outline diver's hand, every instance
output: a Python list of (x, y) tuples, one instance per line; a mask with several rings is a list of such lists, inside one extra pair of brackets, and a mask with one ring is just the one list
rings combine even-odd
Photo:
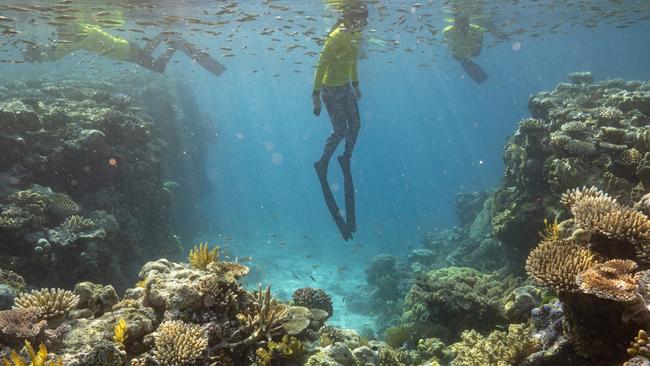
[(319, 116), (322, 108), (322, 102), (320, 96), (320, 94), (312, 94), (313, 111), (314, 115)]
[(357, 100), (361, 100), (362, 96), (359, 86), (355, 86), (354, 89), (354, 93), (356, 97)]

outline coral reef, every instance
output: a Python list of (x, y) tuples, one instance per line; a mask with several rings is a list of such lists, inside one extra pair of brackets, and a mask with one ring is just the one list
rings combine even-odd
[[(508, 141), (504, 150), (505, 173), (503, 183), (494, 194), (494, 206), (490, 216), (494, 235), (503, 245), (503, 250), (510, 262), (517, 266), (523, 262), (523, 257), (538, 243), (530, 233), (537, 231), (545, 218), (559, 216), (565, 218), (568, 210), (559, 202), (559, 195), (567, 190), (583, 186), (596, 186), (626, 207), (638, 201), (650, 187), (648, 130), (647, 125), (650, 118), (650, 93), (647, 83), (614, 79), (593, 83), (590, 73), (575, 73), (569, 76), (573, 84), (561, 83), (551, 92), (541, 92), (530, 97), (528, 105), (532, 117), (521, 122), (518, 130)], [(626, 220), (633, 225), (635, 213), (628, 209), (600, 217), (601, 222), (591, 222), (595, 213), (585, 208), (574, 208), (586, 215), (572, 215), (583, 225), (607, 225), (614, 220)], [(628, 230), (630, 226), (620, 226), (620, 233), (609, 233), (614, 236)]]
[[(213, 129), (198, 110), (193, 94), (177, 81), (145, 77), (125, 78), (113, 75), (110, 82), (100, 79), (78, 78), (52, 75), (49, 80), (41, 79), (36, 82), (13, 80), (0, 96), (0, 256), (3, 268), (20, 274), (36, 287), (71, 287), (82, 279), (112, 284), (119, 289), (125, 289), (143, 262), (162, 256), (180, 255), (179, 242), (172, 229), (173, 222), (183, 222), (182, 233), (187, 235), (186, 229), (198, 229), (204, 221), (195, 206), (208, 185), (202, 166), (204, 151), (214, 133), (196, 133)], [(168, 181), (185, 183), (182, 190), (171, 190)], [(179, 98), (173, 103), (162, 103), (175, 97)]]
[(450, 348), (455, 357), (452, 362), (453, 365), (464, 366), (478, 366), (485, 365), (506, 366), (516, 364), (537, 350), (538, 346), (536, 341), (532, 336), (532, 326), (528, 326), (524, 324), (511, 324), (506, 332), (498, 330), (491, 333), (486, 337), (473, 330), (463, 332), (460, 341), (451, 345)]
[(311, 288), (299, 288), (293, 293), (292, 297), (294, 305), (299, 306), (303, 306), (310, 309), (319, 309), (323, 310), (327, 312), (329, 316), (333, 315), (333, 307), (331, 299), (329, 295), (325, 291), (321, 289)]
[(163, 365), (169, 365), (190, 366), (201, 362), (199, 361), (205, 358), (204, 354), (207, 350), (208, 341), (206, 333), (199, 325), (189, 324), (179, 321), (166, 321), (159, 325), (158, 329), (154, 334), (155, 346), (154, 355), (158, 362)]
[(503, 299), (521, 283), (517, 280), (512, 278), (503, 278), (496, 274), (485, 274), (470, 268), (452, 267), (447, 267), (416, 276), (415, 283), (406, 297), (405, 304), (405, 310), (401, 320), (400, 326), (408, 329), (412, 335), (407, 337), (409, 342), (417, 344), (418, 338), (437, 337), (447, 341), (455, 339), (465, 329), (489, 330), (497, 325), (506, 323), (503, 304)]
[(36, 308), (39, 312), (39, 317), (46, 320), (53, 319), (65, 316), (76, 306), (79, 300), (79, 296), (70, 291), (54, 288), (50, 289), (34, 290), (28, 293), (21, 293), (15, 300), (16, 308), (21, 309)]

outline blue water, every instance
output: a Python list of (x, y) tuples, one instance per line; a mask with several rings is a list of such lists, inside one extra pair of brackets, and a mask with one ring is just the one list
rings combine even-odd
[[(559, 34), (544, 34), (540, 37), (518, 36), (484, 49), (476, 60), (491, 77), (481, 86), (468, 79), (458, 64), (449, 57), (438, 33), (432, 44), (416, 43), (417, 32), (387, 34), (385, 23), (377, 22), (377, 13), (371, 9), (369, 29), (377, 28), (378, 33), (366, 32), (370, 37), (400, 39), (401, 49), (387, 52), (376, 46), (368, 45), (368, 58), (359, 61), (359, 75), (363, 97), (360, 103), (362, 126), (352, 162), (357, 208), (357, 231), (354, 241), (343, 242), (327, 210), (312, 163), (319, 158), (331, 125), (325, 110), (320, 117), (313, 116), (310, 96), (316, 59), (303, 54), (308, 51), (320, 52), (320, 46), (303, 36), (290, 37), (279, 32), (267, 38), (258, 35), (262, 28), (284, 25), (275, 19), (273, 11), (252, 23), (231, 23), (221, 27), (222, 36), (214, 37), (191, 31), (190, 25), (176, 29), (215, 56), (226, 53), (218, 48), (231, 47), (234, 58), (217, 57), (229, 70), (217, 79), (182, 54), (176, 54), (163, 77), (179, 77), (191, 83), (203, 113), (213, 119), (217, 127), (216, 143), (205, 157), (207, 173), (214, 187), (200, 208), (209, 219), (210, 229), (196, 236), (228, 247), (233, 256), (252, 256), (260, 279), (275, 282), (279, 296), (288, 297), (295, 287), (316, 285), (328, 289), (335, 296), (336, 321), (342, 321), (343, 297), (363, 281), (363, 267), (371, 257), (383, 251), (405, 256), (418, 245), (426, 231), (456, 225), (453, 201), (458, 192), (486, 190), (497, 186), (503, 173), (502, 150), (507, 137), (513, 133), (519, 120), (528, 116), (528, 95), (553, 88), (573, 71), (591, 71), (596, 79), (616, 78), (650, 80), (650, 24), (646, 21), (621, 29), (605, 24), (595, 28), (563, 25)], [(102, 75), (112, 72), (147, 74), (138, 67), (106, 61), (80, 51), (57, 64), (1, 66), (5, 70), (19, 74), (46, 74), (51, 68)], [(329, 179), (338, 201), (342, 206), (342, 178), (335, 160), (331, 162)], [(539, 17), (530, 13), (521, 15), (517, 27), (526, 27), (535, 22), (557, 22), (553, 12)], [(316, 16), (323, 11), (319, 2), (286, 1), (290, 6), (307, 9), (307, 13)], [(173, 11), (190, 17), (213, 3), (176, 6)], [(330, 28), (333, 18), (325, 18), (314, 23), (322, 36)], [(428, 21), (440, 28), (445, 25), (443, 12), (426, 10), (435, 15)], [(295, 43), (304, 46), (287, 53), (282, 47)], [(400, 8), (404, 3), (389, 0), (388, 9)], [(414, 25), (421, 8), (407, 17)], [(486, 34), (486, 46), (494, 42), (493, 35)]]

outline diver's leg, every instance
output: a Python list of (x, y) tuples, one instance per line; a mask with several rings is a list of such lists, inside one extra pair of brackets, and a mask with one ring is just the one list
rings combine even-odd
[(129, 61), (137, 64), (151, 71), (160, 73), (164, 72), (167, 65), (176, 50), (175, 48), (168, 48), (158, 58), (154, 58), (151, 52), (145, 48), (141, 48), (136, 44), (130, 41)]
[(344, 180), (344, 190), (346, 213), (346, 221), (350, 232), (354, 233), (356, 230), (356, 224), (355, 201), (353, 180), (350, 166), (351, 162), (350, 160), (356, 142), (360, 127), (360, 119), (356, 97), (350, 89), (348, 98), (346, 100), (346, 121), (347, 125), (345, 137), (346, 141), (344, 154), (337, 158), (342, 169)]
[(226, 69), (225, 67), (206, 52), (202, 50), (195, 48), (192, 44), (182, 39), (178, 39), (175, 44), (176, 48), (180, 50), (190, 57), (192, 60), (204, 68), (208, 71), (216, 76), (218, 76), (223, 73)]
[(467, 57), (466, 59), (459, 60), (464, 70), (468, 75), (471, 78), (478, 84), (482, 83), (488, 79), (488, 74), (476, 63)]
[(345, 124), (345, 117), (340, 104), (340, 98), (336, 89), (332, 90), (325, 88), (322, 96), (332, 123), (333, 131), (327, 140), (321, 159), (313, 164), (317, 172), (321, 187), (327, 207), (337, 226), (344, 240), (352, 239), (352, 235), (347, 225), (341, 216), (328, 182), (327, 177), (327, 168), (329, 160), (344, 136)]

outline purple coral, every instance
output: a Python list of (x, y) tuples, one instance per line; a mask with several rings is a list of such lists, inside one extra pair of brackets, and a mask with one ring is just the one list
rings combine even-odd
[(40, 320), (40, 311), (36, 308), (27, 308), (23, 309), (17, 309), (0, 311), (0, 343), (7, 345), (11, 345), (16, 346), (21, 345), (23, 340), (28, 340), (35, 343), (36, 338), (42, 335), (47, 325), (46, 320)]

